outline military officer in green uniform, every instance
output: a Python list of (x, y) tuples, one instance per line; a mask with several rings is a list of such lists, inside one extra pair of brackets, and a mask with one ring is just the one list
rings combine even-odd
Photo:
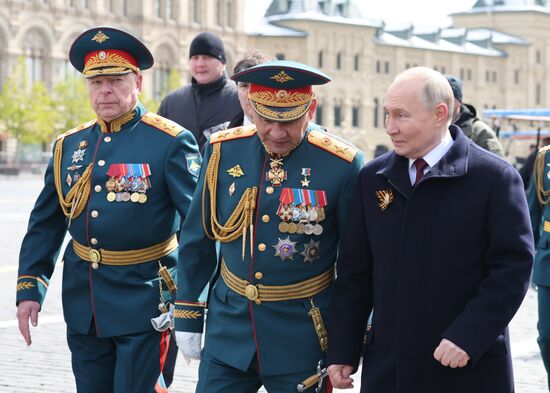
[[(83, 74), (88, 88), (91, 105), (98, 118), (61, 134), (55, 142), (53, 156), (46, 170), (44, 187), (31, 213), (28, 230), (21, 247), (17, 288), (18, 317), (21, 334), (30, 346), (29, 319), (35, 326), (64, 236), (68, 230), (71, 239), (63, 255), (63, 305), (68, 344), (72, 354), (72, 364), (78, 392), (153, 393), (163, 365), (169, 330), (154, 330), (151, 320), (168, 315), (170, 291), (175, 292), (174, 276), (178, 255), (177, 231), (190, 205), (201, 163), (197, 145), (191, 133), (174, 123), (146, 110), (138, 99), (142, 84), (141, 70), (152, 67), (153, 59), (148, 49), (134, 36), (114, 28), (102, 27), (86, 31), (75, 40), (68, 55), (74, 67)], [(168, 328), (169, 317), (168, 322), (158, 329)]]
[[(190, 210), (182, 231), (184, 235), (180, 251), (182, 264), (178, 265), (178, 287), (175, 316), (178, 346), (185, 355), (201, 359), (197, 392), (205, 393), (230, 392), (256, 392), (263, 384), (269, 393), (296, 392), (297, 385), (313, 374), (327, 347), (326, 330), (322, 320), (326, 318), (340, 239), (344, 232), (350, 195), (363, 162), (363, 154), (350, 144), (311, 123), (316, 106), (312, 85), (327, 83), (330, 79), (320, 71), (302, 64), (288, 61), (272, 61), (245, 70), (231, 77), (236, 81), (251, 83), (248, 96), (254, 111), (252, 125), (221, 131), (212, 135), (206, 145), (204, 163)], [(217, 268), (220, 274), (213, 286), (208, 304), (199, 301), (199, 295)], [(200, 344), (206, 306), (207, 308), (205, 347), (200, 356)], [(317, 385), (310, 388), (304, 385), (304, 391), (313, 391)], [(220, 245), (217, 256), (216, 241)]]
[[(533, 283), (537, 285), (538, 305), (538, 322), (537, 326), (539, 335), (537, 340), (540, 348), (542, 358), (548, 375), (550, 375), (550, 146), (545, 146), (539, 150), (535, 161), (533, 177), (528, 192), (528, 201), (533, 232), (535, 238), (536, 250), (532, 279)], [(550, 376), (547, 383), (550, 390)]]

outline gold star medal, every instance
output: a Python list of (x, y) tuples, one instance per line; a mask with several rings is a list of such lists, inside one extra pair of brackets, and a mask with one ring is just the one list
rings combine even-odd
[(378, 205), (382, 211), (386, 210), (390, 204), (394, 201), (394, 195), (392, 190), (390, 189), (386, 189), (388, 190), (384, 190), (376, 191), (376, 195), (379, 201)]
[(311, 174), (311, 169), (309, 168), (302, 168), (301, 175), (304, 176), (304, 179), (300, 180), (301, 182), (302, 187), (309, 187), (309, 183), (310, 181), (307, 176), (310, 176)]

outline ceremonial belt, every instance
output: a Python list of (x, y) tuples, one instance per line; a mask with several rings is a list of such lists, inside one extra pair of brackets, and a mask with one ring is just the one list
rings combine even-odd
[(93, 263), (101, 263), (107, 265), (116, 265), (120, 266), (137, 264), (159, 259), (173, 252), (178, 247), (178, 243), (175, 233), (167, 240), (149, 247), (135, 250), (119, 251), (113, 251), (102, 249), (94, 249), (88, 246), (82, 245), (73, 239), (73, 247), (76, 254), (83, 260)]
[(545, 220), (544, 223), (544, 227), (543, 225), (544, 232), (550, 232), (550, 222)]
[(330, 286), (334, 277), (334, 269), (332, 268), (317, 276), (294, 284), (279, 286), (270, 286), (259, 284), (253, 285), (230, 272), (222, 257), (222, 262), (220, 272), (224, 281), (229, 288), (240, 295), (245, 297), (259, 304), (263, 301), (279, 301), (292, 300), (312, 297)]

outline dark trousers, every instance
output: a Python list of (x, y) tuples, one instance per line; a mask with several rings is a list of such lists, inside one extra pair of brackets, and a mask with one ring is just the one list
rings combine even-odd
[[(257, 358), (254, 357), (248, 370), (244, 371), (231, 367), (216, 359), (211, 357), (203, 352), (199, 368), (199, 379), (195, 393), (226, 393), (230, 392), (239, 393), (256, 393), (261, 386), (264, 386), (268, 393), (282, 393), (297, 392), (297, 385), (316, 372), (313, 369), (309, 371), (292, 374), (276, 375), (272, 376), (258, 375)], [(332, 388), (327, 388), (328, 376), (323, 383), (322, 393), (330, 393)], [(304, 391), (308, 393), (314, 393), (316, 385)]]
[(153, 393), (162, 368), (169, 341), (167, 332), (161, 333), (153, 330), (135, 334), (104, 338), (97, 337), (93, 326), (85, 336), (67, 327), (67, 339), (72, 358), (72, 366), (78, 393)]
[(538, 313), (539, 317), (537, 326), (539, 335), (537, 340), (540, 348), (542, 359), (548, 376), (548, 387), (550, 391), (550, 287), (542, 286), (538, 286)]

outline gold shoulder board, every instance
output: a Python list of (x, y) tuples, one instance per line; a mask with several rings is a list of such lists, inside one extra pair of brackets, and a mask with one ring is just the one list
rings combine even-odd
[(143, 115), (141, 119), (143, 122), (152, 126), (174, 137), (178, 135), (184, 128), (180, 125), (172, 121), (161, 116), (151, 112), (148, 112)]
[(69, 130), (62, 134), (57, 137), (56, 140), (62, 139), (77, 132), (84, 130), (94, 125), (97, 121), (96, 119), (89, 121)]
[(357, 148), (341, 140), (330, 134), (316, 130), (312, 130), (308, 135), (308, 142), (341, 158), (348, 162), (352, 162), (358, 150)]
[(232, 128), (233, 129), (224, 130), (216, 132), (211, 136), (210, 140), (210, 144), (214, 144), (214, 143), (243, 138), (252, 136), (256, 134), (256, 125), (247, 125), (249, 126), (244, 126)]
[(538, 155), (539, 154), (543, 153), (550, 149), (550, 145), (545, 146), (541, 147), (538, 151)]

